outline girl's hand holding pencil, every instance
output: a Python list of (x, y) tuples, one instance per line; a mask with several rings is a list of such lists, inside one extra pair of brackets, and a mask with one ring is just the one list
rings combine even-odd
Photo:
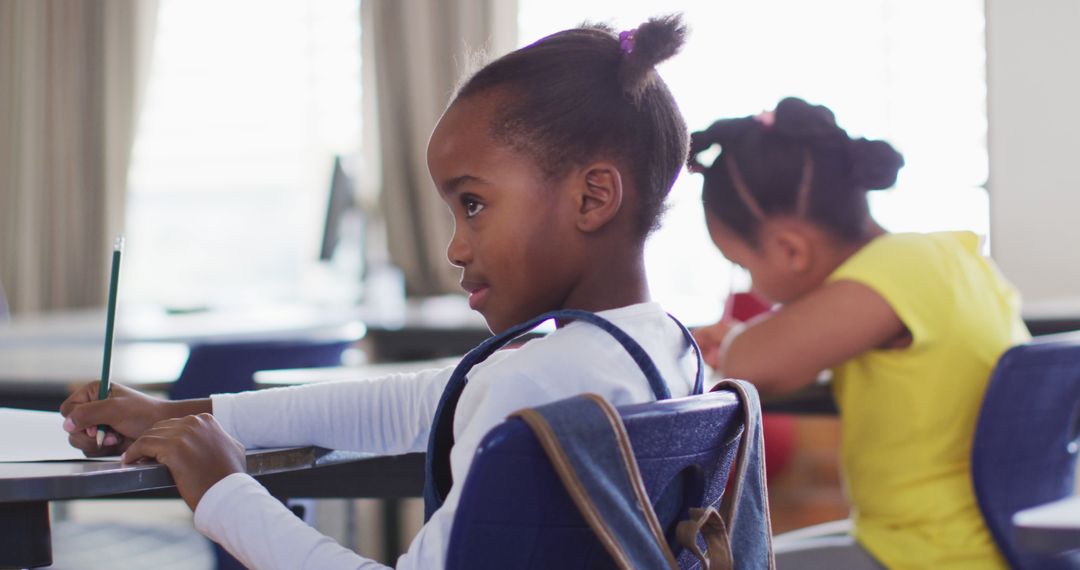
[[(118, 455), (128, 448), (131, 443), (159, 421), (173, 417), (176, 412), (169, 409), (171, 402), (146, 395), (116, 383), (112, 383), (110, 396), (105, 400), (98, 400), (100, 382), (91, 382), (78, 389), (61, 404), (60, 412), (65, 417), (64, 428), (69, 434), (69, 441), (72, 446), (83, 451), (88, 457)], [(105, 437), (102, 447), (98, 448), (96, 440), (98, 425), (107, 425), (112, 428)]]
[[(246, 472), (245, 450), (241, 444), (224, 432), (211, 413), (212, 405), (209, 399), (171, 401), (153, 397), (116, 383), (112, 384), (109, 398), (99, 399), (99, 382), (91, 382), (76, 390), (61, 406), (60, 410), (65, 419), (64, 428), (69, 434), (69, 443), (89, 456), (123, 455), (121, 460), (125, 463), (153, 460), (168, 466), (181, 495), (192, 509), (213, 484), (232, 473)], [(110, 429), (100, 448), (96, 440), (98, 425), (108, 425)]]
[[(132, 443), (160, 421), (184, 416), (211, 412), (212, 406), (209, 399), (171, 401), (153, 397), (116, 383), (112, 383), (110, 396), (104, 400), (99, 400), (99, 382), (91, 382), (78, 389), (64, 401), (60, 408), (61, 414), (65, 417), (64, 428), (69, 434), (69, 441), (72, 446), (84, 452), (88, 457), (118, 455), (124, 452)], [(111, 428), (100, 449), (95, 440), (98, 425), (107, 425)]]

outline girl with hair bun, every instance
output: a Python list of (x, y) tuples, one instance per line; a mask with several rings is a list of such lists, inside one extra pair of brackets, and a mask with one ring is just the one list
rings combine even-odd
[[(992, 568), (1005, 566), (978, 510), (971, 481), (969, 456), (977, 416), (993, 366), (1007, 348), (1030, 338), (1019, 314), (1019, 297), (990, 261), (980, 254), (979, 237), (969, 232), (891, 234), (870, 216), (866, 192), (891, 187), (905, 161), (887, 142), (848, 137), (828, 108), (787, 97), (772, 111), (755, 116), (722, 120), (691, 136), (690, 170), (704, 174), (703, 205), (711, 238), (726, 258), (750, 271), (754, 292), (779, 307), (744, 324), (726, 321), (694, 331), (709, 363), (725, 376), (749, 379), (764, 393), (785, 393), (812, 384), (822, 371), (830, 370), (843, 432), (841, 450), (846, 486), (852, 505), (853, 532), (846, 536), (776, 542), (778, 568)], [(711, 164), (702, 164), (696, 156), (717, 144), (722, 151)]]
[[(71, 443), (91, 455), (124, 453), (124, 462), (155, 458), (169, 467), (181, 495), (194, 511), (194, 526), (253, 569), (369, 569), (385, 567), (346, 549), (306, 525), (244, 472), (244, 447), (312, 445), (385, 454), (428, 451), (427, 522), (395, 566), (400, 569), (443, 569), (462, 486), (482, 438), (513, 412), (592, 391), (616, 405), (649, 402), (663, 395), (685, 396), (695, 391), (698, 363), (691, 337), (657, 304), (650, 301), (643, 260), (644, 240), (657, 223), (664, 199), (684, 165), (689, 141), (684, 119), (654, 67), (681, 49), (686, 31), (679, 17), (664, 17), (619, 34), (599, 25), (562, 31), (495, 60), (470, 77), (453, 98), (430, 138), (427, 159), (434, 185), (456, 221), (446, 255), (460, 269), (470, 304), (497, 334), (553, 310), (570, 309), (595, 313), (637, 342), (663, 378), (651, 385), (632, 356), (606, 331), (575, 319), (559, 319), (556, 331), (514, 350), (501, 350), (473, 368), (431, 370), (352, 382), (328, 383), (175, 402), (157, 400), (114, 384), (111, 397), (97, 402), (94, 382), (82, 388), (61, 406)], [(97, 423), (111, 425), (105, 448), (98, 449), (92, 433)]]

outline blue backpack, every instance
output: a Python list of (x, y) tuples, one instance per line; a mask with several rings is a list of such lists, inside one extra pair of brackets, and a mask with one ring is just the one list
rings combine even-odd
[[(761, 449), (760, 410), (755, 390), (745, 382), (725, 381), (719, 386), (735, 393), (701, 395), (704, 374), (700, 359), (693, 397), (673, 400), (656, 367), (638, 343), (611, 322), (584, 311), (556, 311), (517, 326), (481, 344), (463, 359), (451, 378), (437, 410), (429, 443), (424, 504), (429, 518), (449, 491), (449, 452), (452, 442), (453, 411), (471, 368), (511, 340), (550, 318), (568, 318), (590, 323), (609, 333), (626, 349), (648, 379), (659, 402), (624, 407), (625, 426), (618, 410), (598, 395), (586, 394), (517, 412), (486, 436), (470, 469), (451, 534), (447, 568), (547, 567), (565, 557), (570, 567), (669, 568), (687, 567), (720, 568), (773, 568)], [(661, 444), (664, 450), (677, 446), (676, 459), (647, 462), (642, 476), (631, 441), (646, 449), (655, 443), (647, 431), (655, 431), (657, 415), (669, 415), (662, 424), (687, 431), (687, 437)], [(539, 458), (527, 476), (509, 476), (499, 470), (518, 463), (522, 453)], [(545, 513), (515, 508), (512, 500), (486, 506), (504, 495), (518, 499), (524, 494)], [(537, 538), (553, 528), (561, 553), (557, 556)], [(736, 481), (730, 494), (723, 494), (734, 457)], [(592, 529), (586, 538), (569, 538), (568, 527)], [(691, 347), (698, 350), (689, 331), (680, 325)], [(505, 522), (492, 524), (491, 509), (506, 511), (494, 517)], [(515, 520), (523, 517), (546, 518), (546, 522)], [(552, 523), (552, 516), (576, 520)]]

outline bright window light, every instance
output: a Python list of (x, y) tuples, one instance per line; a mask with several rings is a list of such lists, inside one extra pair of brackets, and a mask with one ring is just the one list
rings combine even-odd
[(318, 268), (319, 247), (334, 155), (356, 156), (360, 137), (360, 33), (358, 0), (322, 0), (316, 3), (296, 0), (162, 0), (150, 75), (130, 166), (127, 211), (128, 252), (125, 293), (129, 300), (172, 307), (217, 306), (296, 299)]

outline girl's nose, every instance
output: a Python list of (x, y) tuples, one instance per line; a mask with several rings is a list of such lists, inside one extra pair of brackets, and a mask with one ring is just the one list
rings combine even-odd
[(459, 234), (459, 232), (455, 231), (447, 248), (447, 257), (451, 264), (459, 267), (463, 267), (470, 261), (471, 255), (468, 246)]

